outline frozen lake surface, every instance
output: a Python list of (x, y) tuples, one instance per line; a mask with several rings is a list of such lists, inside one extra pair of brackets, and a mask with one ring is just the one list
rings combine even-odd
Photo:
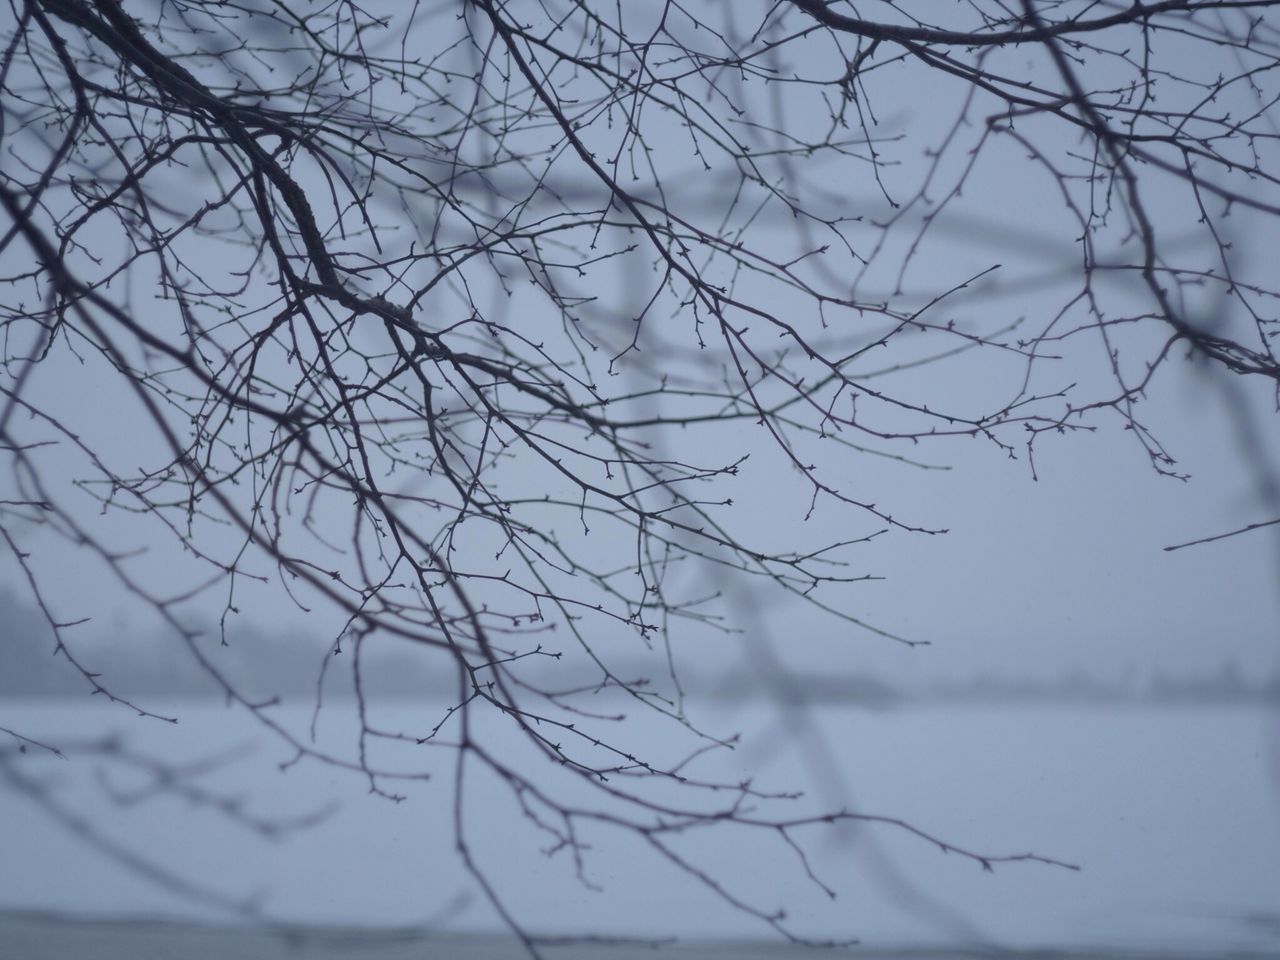
[[(271, 931), (159, 922), (75, 920), (49, 915), (0, 913), (0, 955), (28, 960), (135, 960), (154, 957), (175, 960), (348, 960), (523, 960), (529, 955), (514, 938), (496, 934), (420, 934), (410, 931), (373, 931), (337, 928), (295, 928)], [(768, 960), (795, 960), (836, 957), (858, 960), (1009, 960), (1028, 956), (1015, 950), (852, 947), (846, 950), (822, 951), (775, 942), (723, 941), (663, 944), (659, 946), (595, 942), (541, 946), (545, 960)], [(1167, 952), (1067, 950), (1035, 951), (1034, 960), (1168, 960)], [(1277, 954), (1266, 950), (1231, 951), (1229, 960), (1271, 960)], [(1224, 954), (1213, 950), (1173, 954), (1183, 960), (1223, 960)]]
[[(904, 947), (991, 950), (1037, 947), (1207, 956), (1280, 956), (1280, 715), (1259, 706), (920, 706), (882, 711), (823, 705), (795, 715), (762, 703), (711, 703), (695, 708), (705, 725), (719, 733), (742, 731), (742, 747), (707, 757), (717, 774), (751, 775), (760, 786), (806, 789), (797, 809), (848, 808), (897, 816), (957, 845), (996, 855), (1031, 851), (1081, 865), (1078, 872), (1037, 864), (1007, 864), (989, 872), (890, 827), (827, 828), (806, 835), (815, 872), (839, 893), (830, 900), (771, 845), (713, 830), (695, 842), (699, 862), (741, 896), (786, 909), (796, 931), (816, 937), (858, 938), (864, 959)], [(212, 704), (174, 704), (178, 726), (142, 721), (104, 705), (0, 700), (0, 725), (59, 745), (116, 734), (136, 750), (183, 764), (223, 757), (187, 780), (221, 796), (236, 795), (253, 815), (288, 817), (324, 810), (324, 822), (273, 841), (236, 827), (187, 796), (136, 794), (141, 785), (99, 756), (72, 754), (65, 762), (31, 752), (10, 759), (64, 813), (64, 822), (0, 778), (0, 909), (110, 916), (180, 917), (226, 924), (229, 916), (95, 852), (67, 823), (81, 823), (125, 853), (146, 858), (224, 896), (256, 904), (274, 922), (428, 930), (435, 937), (500, 931), (500, 921), (462, 868), (453, 841), (448, 751), (440, 751), (436, 778), (405, 785), (406, 800), (398, 805), (370, 795), (360, 777), (307, 761), (280, 771), (290, 751), (241, 714)], [(614, 834), (594, 835), (586, 875), (604, 891), (583, 887), (565, 856), (551, 856), (500, 783), (478, 784), (468, 796), (471, 843), (514, 913), (532, 931), (548, 934), (695, 938), (770, 938), (770, 931), (662, 865), (639, 842)], [(418, 729), (446, 706), (397, 704), (378, 716), (379, 727)], [(0, 948), (35, 925), (50, 921), (10, 912), (0, 919)], [(269, 958), (281, 938), (223, 932), (248, 938), (229, 955)], [(349, 705), (332, 704), (321, 717), (325, 735), (340, 744)], [(274, 712), (282, 724), (305, 732), (310, 708), (285, 706)], [(487, 938), (465, 940), (487, 958), (514, 944)], [(389, 930), (376, 955), (391, 960), (407, 945)], [(654, 956), (649, 947), (611, 948), (612, 957)], [(119, 939), (160, 928), (115, 926)], [(63, 935), (74, 939), (89, 928), (63, 924)], [(645, 733), (660, 753), (664, 732)], [(555, 956), (596, 955), (579, 946)], [(471, 955), (433, 949), (416, 955)]]

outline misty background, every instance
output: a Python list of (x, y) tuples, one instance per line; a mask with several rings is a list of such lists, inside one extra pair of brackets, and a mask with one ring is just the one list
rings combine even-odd
[[(723, 479), (745, 531), (771, 545), (870, 537), (848, 560), (872, 578), (841, 591), (840, 602), (869, 625), (920, 644), (911, 647), (730, 579), (704, 574), (723, 620), (676, 629), (672, 664), (690, 716), (734, 745), (703, 757), (710, 774), (801, 793), (798, 810), (857, 809), (904, 820), (963, 848), (1012, 856), (1029, 851), (1082, 868), (1000, 863), (992, 873), (890, 825), (822, 828), (815, 869), (837, 898), (753, 842), (708, 838), (698, 848), (713, 869), (762, 902), (786, 907), (806, 932), (883, 943), (1280, 954), (1280, 526), (1170, 550), (1274, 517), (1280, 460), (1274, 388), (1230, 381), (1181, 356), (1148, 389), (1143, 417), (1190, 480), (1158, 476), (1121, 421), (1039, 442), (1034, 463), (966, 436), (904, 447), (926, 470), (872, 455), (831, 458), (831, 482), (946, 535), (878, 534), (866, 518), (828, 506), (808, 520), (804, 483), (746, 426), (672, 432), (671, 453), (727, 462), (751, 454), (738, 476)], [(13, 522), (18, 547), (27, 553), (71, 653), (113, 690), (174, 724), (105, 702), (62, 657), (22, 570), (9, 552), (0, 553), (0, 728), (59, 747), (64, 761), (10, 737), (0, 796), (0, 908), (100, 915), (406, 926), (423, 930), (500, 931), (503, 924), (460, 865), (448, 803), (453, 758), (418, 741), (449, 720), (457, 680), (406, 643), (372, 643), (361, 669), (369, 704), (353, 707), (352, 655), (333, 607), (246, 580), (186, 594), (195, 565), (144, 518), (98, 509), (74, 455), (41, 450), (50, 486), (82, 503), (85, 528), (131, 553), (130, 570), (161, 593), (186, 597), (175, 609), (201, 633), (194, 643), (279, 729), (232, 709), (184, 645), (94, 557), (54, 531)], [(619, 836), (600, 831), (583, 882), (500, 784), (482, 781), (473, 794), (481, 845), (517, 915), (543, 932), (758, 937), (768, 932)], [(1055, 310), (1076, 278), (1070, 219), (1044, 204), (1047, 186), (1012, 148), (979, 171), (897, 294), (894, 262), (871, 269), (862, 286), (909, 308), (999, 262), (1000, 269), (946, 301), (963, 327), (981, 331)], [(56, 343), (28, 393), (130, 468), (157, 456), (133, 402), (106, 368)], [(890, 68), (878, 91), (884, 127), (936, 144), (959, 94)], [(976, 408), (1018, 379), (984, 355), (895, 374), (910, 389)], [(349, 760), (366, 748), (353, 711), (402, 739), (377, 747), (392, 770), (429, 769), (431, 778), (405, 781), (400, 803), (373, 794), (361, 773), (300, 757), (290, 743), (325, 745)], [(652, 266), (637, 256), (595, 269), (599, 300), (581, 310), (588, 325), (635, 315)], [(688, 334), (673, 319), (621, 375), (639, 385), (663, 363), (714, 366), (722, 357), (689, 360)], [(671, 204), (712, 213), (720, 175), (672, 164)], [(671, 725), (632, 712), (627, 736), (674, 766), (685, 750)], [(1235, 248), (1242, 269), (1274, 260), (1275, 229), (1244, 221)], [(833, 203), (882, 218), (891, 211), (861, 178), (833, 178)], [(636, 643), (633, 654), (609, 647), (619, 673), (671, 686), (660, 656)], [(560, 661), (528, 674), (570, 688), (598, 682), (587, 666)], [(491, 316), (536, 328), (544, 318), (493, 290)], [(1126, 309), (1142, 300), (1131, 279), (1099, 279)], [(1225, 298), (1197, 305), (1205, 317), (1240, 324)], [(1063, 351), (1071, 380), (1092, 345)], [(615, 691), (599, 691), (601, 713), (623, 713)], [(563, 635), (547, 634), (548, 651), (572, 650)], [(613, 556), (619, 544), (596, 539), (598, 556)], [(901, 172), (923, 169), (914, 149)], [(1125, 343), (1138, 356), (1154, 339)]]

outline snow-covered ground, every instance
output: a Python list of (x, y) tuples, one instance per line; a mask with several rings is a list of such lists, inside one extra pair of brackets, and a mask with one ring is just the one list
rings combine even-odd
[[(1280, 714), (1258, 706), (1126, 707), (933, 705), (878, 711), (831, 705), (789, 715), (768, 704), (718, 702), (695, 708), (705, 726), (719, 733), (743, 732), (743, 746), (706, 758), (719, 774), (750, 774), (761, 787), (805, 788), (796, 810), (845, 808), (897, 816), (956, 845), (998, 855), (1030, 851), (1081, 865), (1079, 872), (1031, 863), (1000, 865), (991, 873), (892, 827), (817, 828), (806, 834), (815, 872), (839, 892), (832, 901), (809, 881), (780, 846), (749, 835), (708, 831), (685, 848), (739, 896), (786, 909), (796, 931), (819, 937), (857, 938), (871, 947), (939, 945), (1136, 949), (1209, 956), (1237, 949), (1280, 954)], [(454, 848), (448, 751), (438, 751), (438, 776), (404, 786), (408, 799), (397, 805), (370, 795), (361, 778), (307, 760), (280, 772), (290, 752), (241, 715), (211, 704), (176, 705), (178, 726), (134, 719), (119, 708), (0, 699), (0, 726), (66, 745), (118, 731), (131, 748), (184, 763), (222, 754), (224, 761), (184, 782), (244, 800), (251, 814), (286, 817), (337, 806), (321, 824), (271, 842), (182, 797), (160, 794), (133, 805), (119, 802), (145, 782), (99, 756), (73, 754), (63, 762), (31, 750), (8, 760), (71, 820), (62, 822), (0, 777), (0, 909), (57, 910), (98, 915), (182, 916), (225, 921), (227, 916), (95, 851), (75, 832), (76, 821), (129, 856), (143, 857), (222, 894), (259, 903), (270, 918), (299, 923), (390, 925), (451, 932), (498, 930), (501, 923), (462, 868)], [(501, 785), (478, 777), (468, 795), (466, 815), (471, 846), (516, 916), (535, 930), (551, 933), (724, 938), (770, 936), (770, 931), (660, 864), (636, 841), (604, 831), (594, 836), (586, 873), (604, 892), (583, 887), (565, 856), (551, 856)], [(386, 729), (418, 730), (445, 706), (396, 704), (376, 719)], [(321, 714), (321, 735), (341, 743), (343, 704)], [(274, 713), (287, 727), (306, 732), (311, 710), (287, 705)], [(670, 734), (655, 725), (642, 742), (658, 755)]]

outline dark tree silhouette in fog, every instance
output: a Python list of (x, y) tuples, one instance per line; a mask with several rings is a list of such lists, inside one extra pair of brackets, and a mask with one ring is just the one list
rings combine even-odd
[[(68, 665), (91, 692), (120, 697), (77, 651), (75, 623), (93, 614), (38, 548), (61, 537), (162, 617), (228, 699), (286, 739), (300, 760), (338, 764), (394, 800), (415, 776), (378, 765), (383, 741), (423, 743), (422, 773), (454, 770), (459, 854), (501, 911), (502, 883), (468, 846), (467, 775), (484, 769), (506, 783), (527, 819), (589, 881), (584, 826), (628, 832), (729, 902), (793, 937), (780, 911), (739, 897), (730, 878), (708, 874), (681, 844), (701, 826), (759, 836), (826, 891), (803, 852), (817, 825), (864, 814), (788, 815), (785, 795), (698, 778), (696, 765), (649, 755), (614, 708), (591, 707), (604, 687), (687, 731), (689, 755), (723, 744), (687, 710), (678, 678), (681, 642), (701, 631), (742, 629), (717, 586), (728, 580), (813, 605), (871, 642), (914, 643), (861, 614), (857, 583), (873, 574), (877, 538), (942, 534), (909, 502), (889, 502), (859, 487), (857, 470), (926, 471), (944, 462), (946, 438), (971, 437), (1025, 466), (1053, 435), (1123, 426), (1158, 473), (1181, 476), (1142, 404), (1170, 366), (1194, 363), (1216, 376), (1278, 384), (1275, 263), (1277, 232), (1280, 44), (1273, 2), (712, 2), (599, 3), (594, 0), (282, 3), (272, 0), (8, 0), (2, 59), (0, 378), (1, 532)], [(191, 603), (217, 596), (223, 627), (283, 600), (312, 611), (332, 643), (324, 670), (351, 670), (362, 731), (355, 755), (324, 750), (274, 721), (273, 702), (244, 694), (198, 639)], [(454, 709), (407, 733), (379, 729), (361, 685), (361, 658), (378, 646), (410, 650), (453, 683)], [(541, 769), (494, 749), (485, 714), (520, 732)], [(593, 804), (565, 800), (565, 778), (591, 785)], [(1003, 268), (994, 248), (1031, 251)], [(1035, 243), (1058, 252), (1036, 266)], [(154, 717), (144, 697), (125, 704)]]

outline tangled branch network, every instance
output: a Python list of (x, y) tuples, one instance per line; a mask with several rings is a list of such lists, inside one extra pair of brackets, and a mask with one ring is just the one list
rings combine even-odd
[[(1159, 473), (1179, 470), (1139, 406), (1170, 366), (1190, 361), (1243, 381), (1278, 384), (1275, 266), (1249, 249), (1275, 249), (1280, 46), (1274, 2), (737, 2), (276, 2), (272, 0), (7, 0), (1, 42), (0, 455), (6, 469), (0, 533), (55, 634), (57, 651), (91, 690), (156, 717), (144, 701), (123, 696), (76, 651), (79, 597), (40, 550), (67, 543), (162, 618), (229, 700), (286, 740), (299, 759), (338, 765), (390, 799), (433, 772), (451, 776), (458, 852), (497, 907), (537, 950), (469, 841), (467, 779), (482, 773), (505, 785), (529, 823), (590, 883), (587, 831), (625, 832), (726, 901), (793, 938), (783, 912), (747, 899), (681, 845), (708, 827), (773, 843), (824, 892), (803, 845), (823, 824), (847, 818), (887, 822), (987, 867), (1006, 858), (965, 851), (897, 820), (845, 810), (789, 814), (794, 795), (697, 776), (697, 758), (728, 741), (699, 727), (679, 682), (680, 639), (738, 629), (723, 583), (811, 605), (849, 629), (911, 644), (860, 613), (857, 586), (870, 540), (942, 533), (848, 478), (936, 468), (925, 451), (967, 437), (1030, 465), (1042, 437), (1120, 424)], [(360, 729), (355, 753), (324, 749), (276, 719), (275, 700), (250, 697), (221, 668), (190, 610), (216, 597), (223, 643), (237, 614), (287, 599), (325, 624), (329, 662), (350, 665)], [(362, 657), (387, 645), (411, 651), (451, 684), (451, 708), (410, 733), (379, 728), (362, 681)], [(684, 732), (686, 756), (651, 757), (623, 719), (638, 710)], [(410, 742), (424, 757), (413, 772), (380, 764), (381, 749)], [(496, 726), (520, 736), (519, 751), (491, 738)], [(593, 709), (607, 689), (623, 707)], [(997, 263), (984, 242), (1015, 251)]]

